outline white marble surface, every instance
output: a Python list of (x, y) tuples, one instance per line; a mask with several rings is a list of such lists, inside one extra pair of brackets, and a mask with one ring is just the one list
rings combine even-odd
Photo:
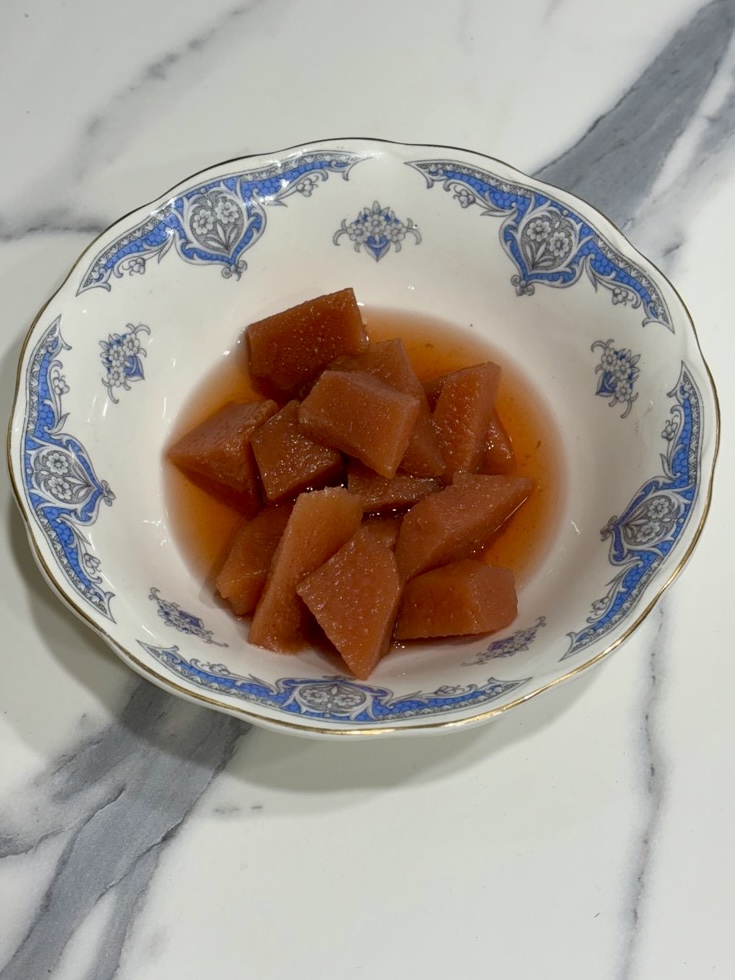
[(730, 220), (735, 204), (735, 3), (731, 0), (619, 0), (614, 6), (585, 0), (336, 3), (332, 0), (254, 0), (248, 3), (8, 0), (0, 9), (0, 130), (3, 134), (0, 192), (0, 400), (9, 415), (19, 346), (36, 312), (92, 235), (123, 213), (200, 167), (229, 157), (328, 136), (361, 135), (466, 146), (495, 155), (579, 193), (605, 209), (674, 279), (690, 308), (719, 387), (724, 433), (709, 525), (687, 569), (639, 631), (605, 666), (482, 729), (440, 738), (351, 744), (312, 742), (264, 732), (171, 699), (131, 675), (102, 644), (58, 604), (34, 567), (7, 480), (2, 481), (0, 752), (0, 980), (152, 980), (234, 976), (332, 978), (477, 976), (646, 980), (735, 976), (732, 822), (735, 664), (729, 622), (733, 527), (725, 512), (735, 488), (731, 426), (735, 407), (726, 372), (733, 354)]

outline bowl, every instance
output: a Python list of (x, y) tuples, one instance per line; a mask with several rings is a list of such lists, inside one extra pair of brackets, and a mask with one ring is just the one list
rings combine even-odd
[[(346, 138), (231, 161), (206, 169), (114, 224), (88, 247), (32, 324), (22, 352), (8, 446), (10, 473), (34, 555), (55, 592), (137, 672), (174, 694), (276, 730), (331, 737), (443, 732), (486, 721), (598, 663), (630, 636), (690, 556), (708, 511), (719, 430), (717, 397), (687, 310), (671, 283), (606, 218), (585, 202), (482, 154), (454, 148)], [(520, 582), (518, 618), (509, 629), (489, 636), (419, 645), (389, 654), (367, 681), (358, 681), (318, 649), (286, 657), (248, 644), (246, 627), (223, 608), (187, 559), (173, 526), (162, 454), (198, 384), (229, 355), (246, 323), (349, 284), (368, 313), (379, 308), (438, 318), (456, 328), (458, 340), (491, 345), (502, 365), (528, 382), (558, 438), (559, 478), (556, 519), (532, 571)]]

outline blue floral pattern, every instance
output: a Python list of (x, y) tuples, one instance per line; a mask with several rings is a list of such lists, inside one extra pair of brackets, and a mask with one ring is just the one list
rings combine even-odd
[(42, 335), (30, 357), (26, 383), (28, 403), (22, 439), (24, 494), (43, 535), (54, 553), (60, 571), (76, 594), (102, 616), (114, 621), (109, 606), (114, 594), (103, 589), (100, 562), (90, 551), (82, 529), (96, 522), (101, 501), (110, 506), (115, 498), (107, 482), (98, 479), (83, 445), (66, 430), (68, 417), (63, 410), (63, 398), (69, 391), (61, 357), (63, 351), (72, 349), (64, 342), (60, 331), (61, 317), (57, 317)]
[(610, 407), (620, 404), (625, 405), (625, 410), (620, 417), (625, 418), (630, 414), (633, 403), (639, 396), (633, 390), (640, 373), (638, 366), (640, 355), (633, 355), (629, 349), (615, 347), (613, 340), (594, 342), (591, 346), (592, 351), (602, 349), (600, 362), (594, 370), (599, 376), (596, 393), (600, 397), (609, 398)]
[(509, 636), (502, 639), (491, 642), (484, 651), (479, 652), (471, 661), (467, 661), (463, 666), (483, 665), (493, 659), (510, 657), (520, 652), (529, 650), (536, 638), (538, 631), (546, 625), (546, 617), (542, 616), (537, 619), (533, 625), (517, 630)]
[(161, 598), (159, 588), (151, 587), (149, 595), (149, 599), (156, 603), (158, 614), (163, 620), (165, 625), (185, 634), (199, 638), (205, 643), (227, 648), (227, 643), (216, 642), (213, 638), (213, 631), (206, 629), (202, 619), (184, 610), (175, 602)]
[(144, 274), (151, 259), (161, 261), (174, 244), (181, 259), (194, 264), (221, 265), (222, 276), (239, 278), (247, 266), (243, 255), (262, 237), (266, 227), (266, 207), (284, 204), (293, 193), (309, 199), (319, 183), (333, 173), (347, 177), (351, 168), (366, 157), (345, 151), (329, 150), (297, 155), (256, 170), (232, 174), (202, 183), (186, 191), (147, 216), (143, 221), (103, 248), (94, 258), (82, 278), (78, 293), (93, 287), (112, 288), (111, 278)]
[(123, 333), (109, 335), (107, 341), (100, 341), (101, 352), (100, 357), (106, 373), (101, 382), (107, 389), (112, 403), (118, 403), (119, 399), (116, 395), (116, 389), (130, 390), (131, 382), (144, 379), (142, 360), (147, 355), (139, 337), (140, 334), (150, 334), (150, 328), (144, 324), (134, 325), (129, 323)]
[(381, 206), (376, 200), (372, 206), (363, 208), (352, 222), (342, 220), (340, 229), (333, 235), (333, 244), (339, 245), (341, 236), (346, 235), (353, 244), (354, 250), (358, 253), (364, 245), (366, 253), (372, 256), (376, 262), (383, 258), (393, 246), (396, 252), (401, 251), (402, 245), (408, 235), (412, 236), (416, 244), (421, 243), (421, 234), (411, 218), (401, 221), (390, 208)]
[(613, 303), (644, 309), (643, 323), (660, 322), (673, 332), (671, 316), (660, 292), (642, 269), (622, 255), (580, 216), (559, 201), (531, 188), (504, 180), (487, 171), (451, 160), (426, 160), (407, 163), (423, 175), (430, 190), (437, 183), (450, 193), (463, 209), (478, 204), (483, 214), (504, 218), (500, 231), (500, 243), (518, 270), (510, 279), (519, 296), (532, 295), (536, 286), (569, 287), (586, 273), (595, 288), (603, 287), (610, 292)]
[(629, 614), (647, 586), (673, 548), (688, 523), (699, 490), (702, 428), (701, 396), (690, 372), (682, 363), (679, 381), (669, 394), (676, 402), (661, 434), (668, 446), (662, 456), (663, 474), (647, 481), (638, 491), (620, 516), (613, 516), (600, 533), (602, 540), (610, 540), (609, 562), (619, 569), (605, 595), (593, 602), (586, 628), (570, 634), (570, 645), (562, 660), (577, 653), (609, 632)]
[(484, 706), (526, 684), (530, 678), (502, 681), (492, 678), (479, 685), (445, 686), (428, 693), (419, 692), (398, 698), (389, 688), (368, 685), (347, 677), (333, 677), (321, 679), (281, 678), (271, 683), (253, 677), (234, 674), (224, 664), (212, 664), (184, 658), (176, 646), (168, 648), (156, 647), (139, 640), (139, 645), (159, 663), (175, 674), (203, 689), (236, 697), (252, 704), (276, 709), (290, 716), (298, 715), (313, 719), (372, 725), (443, 713), (467, 707)]

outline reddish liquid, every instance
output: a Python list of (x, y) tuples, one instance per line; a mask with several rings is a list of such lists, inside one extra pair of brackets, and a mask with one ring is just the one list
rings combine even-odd
[[(522, 374), (506, 362), (484, 341), (465, 331), (459, 332), (440, 320), (382, 310), (362, 309), (367, 331), (373, 342), (402, 336), (419, 379), (427, 380), (441, 374), (487, 360), (495, 360), (504, 369), (496, 407), (514, 445), (518, 474), (534, 479), (535, 488), (529, 499), (511, 518), (486, 552), (487, 561), (513, 569), (520, 584), (529, 577), (548, 547), (556, 524), (561, 497), (562, 475), (560, 441), (542, 401)], [(174, 536), (191, 568), (203, 580), (212, 581), (225, 557), (231, 536), (242, 516), (234, 507), (215, 498), (166, 460), (164, 464), (167, 514)], [(231, 400), (259, 399), (248, 379), (243, 344), (239, 341), (230, 353), (217, 364), (194, 393), (177, 420), (172, 436), (172, 442)]]

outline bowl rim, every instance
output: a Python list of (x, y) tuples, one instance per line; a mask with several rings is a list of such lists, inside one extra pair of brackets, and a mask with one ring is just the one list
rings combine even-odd
[[(119, 216), (86, 243), (58, 286), (36, 312), (24, 336), (18, 356), (14, 392), (6, 437), (6, 463), (13, 495), (21, 514), (32, 554), (45, 580), (66, 607), (102, 638), (118, 657), (138, 674), (162, 689), (191, 702), (237, 717), (263, 728), (303, 736), (329, 738), (432, 734), (463, 729), (484, 723), (576, 677), (608, 657), (635, 632), (683, 570), (700, 540), (710, 510), (721, 439), (721, 408), (716, 383), (702, 349), (694, 319), (678, 289), (656, 263), (638, 249), (616, 223), (593, 204), (571, 192), (528, 174), (502, 159), (481, 151), (445, 144), (400, 141), (382, 138), (350, 136), (310, 140), (273, 150), (248, 153), (210, 164), (178, 180), (160, 194)], [(326, 727), (259, 713), (248, 706), (224, 703), (197, 689), (184, 688), (175, 678), (162, 677), (105, 630), (63, 588), (43, 555), (28, 515), (25, 498), (18, 484), (12, 450), (12, 442), (23, 394), (23, 366), (29, 345), (42, 318), (101, 239), (134, 215), (151, 211), (196, 179), (215, 170), (255, 159), (278, 158), (288, 154), (325, 147), (343, 147), (351, 144), (412, 150), (447, 151), (469, 155), (491, 164), (500, 164), (524, 181), (584, 207), (620, 237), (631, 255), (647, 264), (675, 295), (685, 314), (713, 402), (712, 460), (708, 473), (702, 475), (707, 484), (699, 522), (690, 531), (691, 539), (669, 575), (625, 629), (592, 657), (562, 674), (505, 703), (462, 718), (426, 721), (408, 720), (405, 724), (353, 726), (347, 719), (335, 720), (334, 726)]]

